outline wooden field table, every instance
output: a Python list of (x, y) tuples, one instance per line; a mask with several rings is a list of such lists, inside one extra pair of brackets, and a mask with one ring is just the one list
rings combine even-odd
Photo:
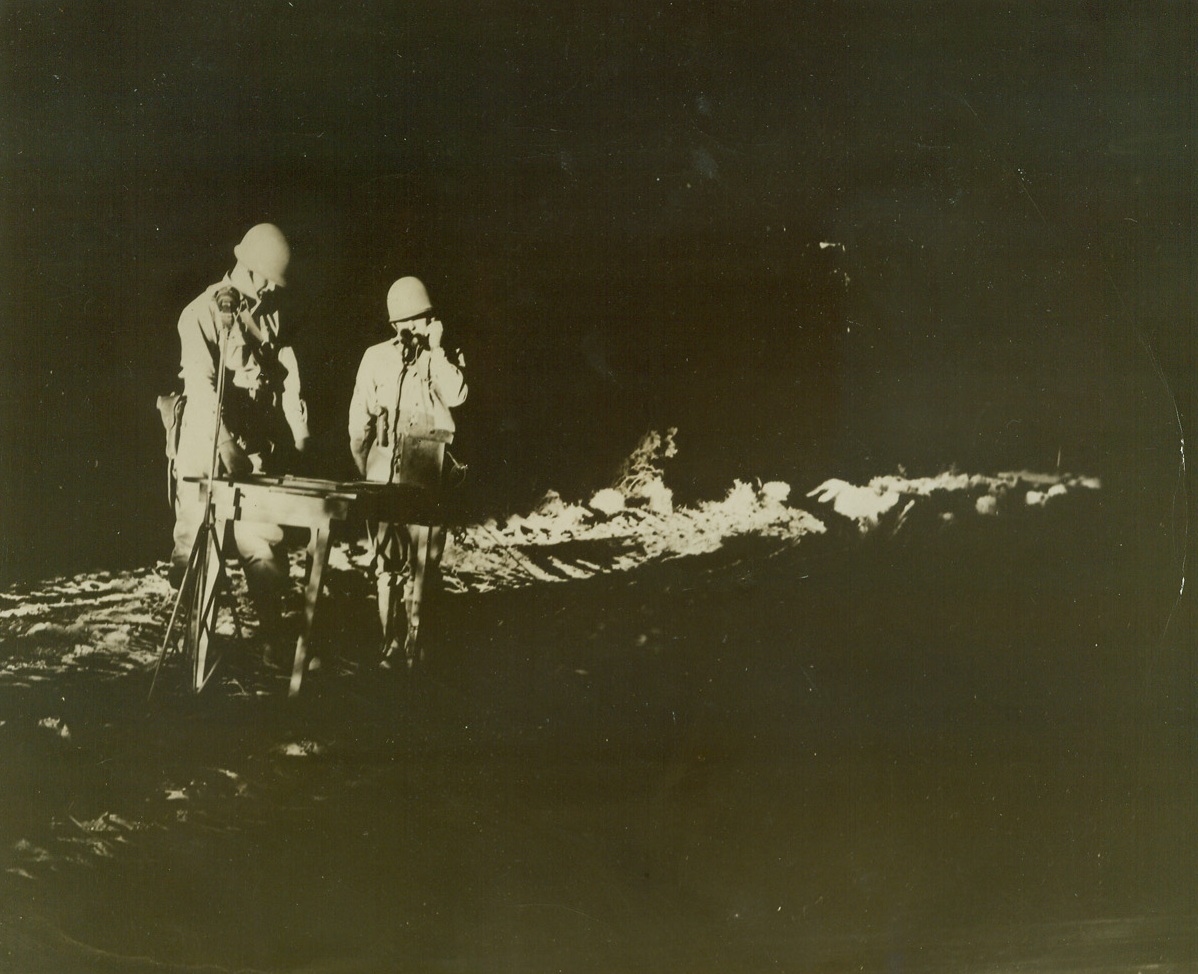
[[(407, 484), (383, 484), (361, 481), (342, 482), (306, 477), (256, 475), (237, 479), (215, 480), (211, 493), (217, 542), (212, 560), (224, 562), (220, 547), (232, 522), (243, 521), (307, 529), (309, 533), (304, 615), (296, 646), (289, 686), (289, 696), (298, 694), (309, 661), (314, 621), (327, 562), (333, 523), (355, 519), (411, 524), (442, 524), (443, 518), (440, 500), (433, 491)], [(195, 604), (203, 613), (201, 620), (185, 629), (188, 657), (195, 660), (193, 689), (199, 691), (205, 681), (206, 636), (210, 633), (215, 600), (200, 592)], [(208, 478), (186, 478), (180, 489), (195, 489), (201, 502), (208, 496)], [(209, 577), (218, 579), (220, 564), (210, 566)]]

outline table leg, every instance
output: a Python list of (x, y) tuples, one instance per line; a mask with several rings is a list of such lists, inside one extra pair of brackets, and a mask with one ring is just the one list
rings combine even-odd
[(305, 595), (305, 608), (303, 624), (297, 642), (289, 689), (289, 696), (295, 696), (299, 691), (307, 663), (307, 658), (311, 642), (316, 606), (321, 590), (323, 572), (327, 562), (330, 538), (330, 531), (328, 527), (320, 528), (312, 527), (308, 548), (310, 565)]

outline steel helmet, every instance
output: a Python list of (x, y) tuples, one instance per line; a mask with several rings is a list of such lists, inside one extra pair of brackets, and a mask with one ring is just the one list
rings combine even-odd
[(409, 276), (396, 280), (390, 287), (387, 297), (387, 307), (390, 322), (395, 322), (410, 319), (431, 311), (432, 306), (427, 292), (422, 282), (417, 278)]
[(281, 230), (275, 224), (263, 223), (251, 227), (245, 234), (242, 240), (234, 249), (234, 254), (238, 261), (254, 272), (281, 287), (286, 286), (285, 274), (290, 258), (290, 247)]

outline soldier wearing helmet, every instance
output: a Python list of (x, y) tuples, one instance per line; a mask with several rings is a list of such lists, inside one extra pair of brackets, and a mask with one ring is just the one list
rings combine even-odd
[[(366, 349), (359, 368), (349, 412), (350, 449), (359, 472), (368, 480), (386, 483), (405, 483), (430, 488), (440, 486), (446, 445), (453, 440), (455, 425), (450, 411), (465, 401), (468, 392), (460, 352), (449, 353), (443, 345), (443, 325), (435, 314), (425, 286), (416, 277), (403, 277), (393, 283), (387, 295), (387, 311), (396, 337)], [(379, 524), (372, 532), (378, 587), (378, 610), (383, 633), (383, 664), (387, 669), (400, 658), (400, 647), (409, 668), (422, 653), (418, 642), (419, 614), (424, 588), (435, 584), (445, 537), (444, 526)], [(407, 625), (400, 623), (400, 597)]]
[[(181, 478), (209, 476), (215, 434), (219, 476), (283, 472), (296, 453), (304, 451), (308, 437), (307, 412), (301, 393), (296, 355), (280, 331), (279, 314), (271, 293), (285, 285), (291, 248), (279, 228), (267, 222), (251, 227), (234, 249), (235, 267), (220, 281), (208, 287), (184, 309), (177, 324), (181, 350), (181, 374), (186, 400), (177, 446), (176, 469), (179, 480), (172, 560), (172, 581), (181, 581), (205, 511), (197, 492), (185, 488)], [(287, 583), (288, 571), (281, 528), (271, 525), (237, 521), (234, 533), (266, 643), (277, 643), (278, 600)], [(223, 402), (217, 403), (218, 371), (223, 359), (225, 374)]]

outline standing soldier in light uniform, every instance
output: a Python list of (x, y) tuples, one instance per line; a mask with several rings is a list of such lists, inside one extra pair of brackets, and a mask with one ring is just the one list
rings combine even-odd
[[(350, 449), (360, 474), (372, 482), (412, 484), (434, 489), (440, 486), (446, 444), (452, 442), (455, 425), (450, 410), (464, 402), (468, 393), (460, 354), (449, 355), (442, 346), (443, 326), (434, 314), (425, 286), (415, 277), (404, 277), (392, 284), (387, 296), (388, 315), (397, 337), (366, 349), (360, 365), (349, 412)], [(422, 588), (435, 584), (445, 541), (444, 526), (400, 525), (381, 523), (373, 531), (378, 589), (378, 610), (383, 633), (383, 666), (389, 668), (398, 657), (401, 644), (408, 667), (421, 655), (417, 641)], [(399, 609), (401, 581), (405, 569), (408, 577), (402, 595), (407, 622), (405, 634), (401, 636)]]
[[(219, 282), (210, 286), (184, 309), (177, 324), (181, 348), (181, 372), (186, 400), (179, 437), (176, 465), (179, 480), (172, 560), (172, 581), (181, 581), (206, 510), (195, 484), (183, 484), (183, 477), (208, 478), (212, 462), (214, 432), (217, 437), (217, 476), (240, 476), (252, 473), (282, 473), (308, 442), (307, 410), (301, 395), (296, 354), (281, 335), (278, 309), (272, 308), (272, 291), (285, 285), (290, 248), (281, 230), (269, 223), (253, 226), (234, 249), (235, 267)], [(268, 655), (280, 648), (281, 597), (288, 582), (288, 564), (280, 526), (238, 521), (233, 530)], [(222, 340), (226, 340), (223, 403), (217, 402)]]

